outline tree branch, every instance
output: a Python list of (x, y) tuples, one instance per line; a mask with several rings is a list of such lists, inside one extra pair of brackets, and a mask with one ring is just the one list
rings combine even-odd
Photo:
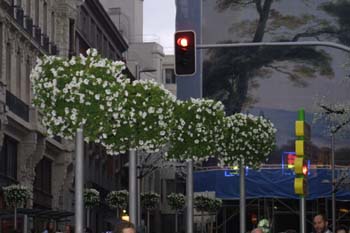
[(320, 107), (323, 108), (326, 112), (326, 114), (345, 114), (345, 109), (337, 110), (332, 109), (329, 107), (325, 105), (322, 105), (321, 103)]
[(262, 9), (261, 0), (257, 0), (255, 1), (257, 12), (258, 10), (259, 15), (263, 14), (262, 13)]
[(350, 119), (347, 120), (337, 126), (333, 129), (332, 130), (332, 134), (338, 133), (336, 132), (339, 131), (344, 125), (345, 127), (345, 125), (350, 123)]
[(297, 41), (302, 37), (313, 37), (317, 38), (320, 34), (337, 34), (341, 32), (339, 30), (335, 30), (331, 28), (327, 28), (325, 29), (324, 29), (316, 31), (304, 32), (296, 34), (293, 38), (292, 41)]

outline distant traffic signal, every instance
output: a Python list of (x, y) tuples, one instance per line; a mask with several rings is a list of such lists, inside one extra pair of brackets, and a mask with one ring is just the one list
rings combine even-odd
[(175, 34), (175, 74), (179, 76), (192, 75), (196, 72), (196, 41), (195, 32), (193, 31), (187, 30), (189, 31), (177, 31)]
[(295, 123), (295, 134), (297, 138), (295, 141), (295, 149), (296, 157), (294, 161), (294, 171), (296, 176), (294, 182), (294, 187), (295, 193), (302, 196), (306, 196), (308, 192), (307, 175), (308, 177), (308, 166), (306, 163), (306, 158), (309, 152), (306, 147), (309, 143), (310, 137), (310, 129), (309, 125), (305, 121), (305, 113), (303, 109), (298, 111), (298, 119)]

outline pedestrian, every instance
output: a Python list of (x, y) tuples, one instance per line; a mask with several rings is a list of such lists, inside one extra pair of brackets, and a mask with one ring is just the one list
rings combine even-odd
[(54, 233), (54, 226), (53, 222), (48, 222), (50, 223), (47, 223), (46, 227), (43, 232), (44, 233)]
[(348, 233), (348, 228), (346, 226), (342, 225), (341, 224), (338, 228), (337, 226), (336, 233)]
[(322, 214), (317, 214), (313, 219), (313, 226), (314, 230), (313, 233), (331, 233), (331, 232), (328, 228), (328, 222), (326, 216)]
[(256, 228), (252, 230), (251, 233), (263, 233), (263, 230), (260, 228)]
[(130, 222), (122, 220), (123, 221), (118, 222), (114, 231), (114, 233), (136, 233), (136, 229), (134, 225)]

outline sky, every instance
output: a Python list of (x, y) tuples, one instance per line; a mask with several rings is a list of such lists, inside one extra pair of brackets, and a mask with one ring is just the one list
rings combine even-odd
[(143, 30), (144, 37), (144, 41), (147, 42), (152, 41), (157, 42), (162, 45), (166, 54), (173, 54), (173, 40), (175, 29), (175, 0), (145, 0), (143, 5), (144, 9), (144, 32)]

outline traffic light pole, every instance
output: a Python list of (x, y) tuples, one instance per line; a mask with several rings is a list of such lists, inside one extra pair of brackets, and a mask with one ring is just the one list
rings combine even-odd
[(220, 44), (199, 44), (195, 47), (198, 49), (218, 48), (235, 47), (258, 47), (260, 46), (264, 47), (279, 46), (284, 46), (288, 47), (295, 46), (319, 46), (330, 47), (342, 50), (348, 52), (350, 52), (350, 47), (343, 45), (331, 42), (311, 41), (296, 41), (294, 42), (268, 42), (240, 43)]

